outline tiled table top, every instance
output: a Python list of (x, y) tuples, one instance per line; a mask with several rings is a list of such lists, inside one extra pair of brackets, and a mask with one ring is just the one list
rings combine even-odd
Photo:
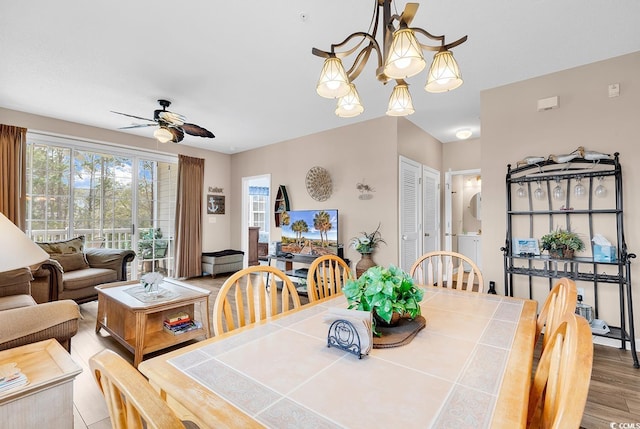
[[(517, 357), (510, 354), (525, 301), (493, 295), (461, 293), (444, 289), (429, 288), (421, 305), (427, 325), (408, 345), (390, 349), (374, 349), (360, 360), (354, 355), (326, 346), (328, 326), (322, 319), (329, 306), (347, 307), (343, 296), (311, 306), (304, 306), (300, 311), (242, 331), (238, 334), (205, 341), (183, 352), (174, 352), (167, 359), (170, 366), (196, 384), (222, 398), (267, 427), (369, 428), (374, 427), (467, 427), (480, 428), (494, 426), (503, 422), (503, 416), (493, 417), (503, 383), (508, 367), (523, 359), (522, 366), (531, 365), (533, 345), (524, 347), (531, 356)], [(526, 330), (535, 329), (534, 312), (527, 311)], [(153, 363), (153, 359), (143, 364), (142, 372)], [(166, 391), (175, 396), (181, 393)]]

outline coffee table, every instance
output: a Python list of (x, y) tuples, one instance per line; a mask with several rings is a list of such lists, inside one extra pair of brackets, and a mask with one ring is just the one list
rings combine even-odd
[[(131, 281), (95, 286), (98, 293), (98, 307), (96, 325), (96, 334), (103, 328), (122, 345), (134, 354), (134, 366), (137, 367), (144, 355), (160, 350), (200, 337), (210, 338), (210, 327), (208, 311), (210, 291), (172, 279), (165, 279), (160, 285), (160, 293), (154, 300), (137, 293), (140, 281)], [(179, 312), (185, 312), (202, 323), (202, 327), (176, 335), (165, 331), (163, 327), (164, 319)], [(200, 317), (195, 317), (195, 303), (199, 303)]]

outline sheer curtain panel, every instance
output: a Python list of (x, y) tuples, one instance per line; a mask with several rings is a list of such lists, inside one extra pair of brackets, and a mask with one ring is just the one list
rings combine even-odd
[(179, 155), (178, 167), (176, 217), (176, 256), (176, 277), (195, 277), (201, 275), (202, 231), (202, 211), (204, 172), (204, 159)]

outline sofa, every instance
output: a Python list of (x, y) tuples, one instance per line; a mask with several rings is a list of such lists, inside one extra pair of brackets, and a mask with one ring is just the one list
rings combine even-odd
[(48, 339), (55, 339), (69, 351), (71, 346), (71, 338), (77, 333), (80, 315), (78, 304), (71, 300), (63, 300), (49, 303), (37, 304), (30, 294), (30, 283), (33, 275), (28, 267), (7, 272), (0, 273), (0, 350), (16, 347)]
[(41, 303), (67, 299), (71, 299), (80, 304), (98, 299), (95, 286), (106, 283), (126, 280), (128, 264), (137, 256), (133, 250), (127, 250), (100, 248), (84, 248), (84, 235), (72, 239), (53, 242), (36, 242), (49, 254), (50, 259), (46, 261), (33, 274), (34, 279), (31, 284), (31, 294), (37, 303)]

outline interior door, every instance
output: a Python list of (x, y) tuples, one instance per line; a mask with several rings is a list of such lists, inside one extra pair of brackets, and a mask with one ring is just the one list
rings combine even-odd
[(399, 175), (400, 173), (399, 208), (400, 249), (399, 253), (400, 257), (399, 265), (403, 270), (408, 271), (415, 260), (422, 254), (421, 225), (421, 216), (422, 198), (421, 185), (422, 165), (410, 159), (400, 156)]
[(445, 233), (445, 251), (452, 251), (452, 185), (452, 173), (453, 172), (449, 171), (445, 173), (445, 186), (444, 190), (445, 208), (445, 227), (444, 225)]
[(423, 232), (422, 247), (421, 254), (438, 250), (440, 250), (440, 172), (431, 168), (423, 166), (422, 171), (422, 188), (423, 202), (422, 206)]

